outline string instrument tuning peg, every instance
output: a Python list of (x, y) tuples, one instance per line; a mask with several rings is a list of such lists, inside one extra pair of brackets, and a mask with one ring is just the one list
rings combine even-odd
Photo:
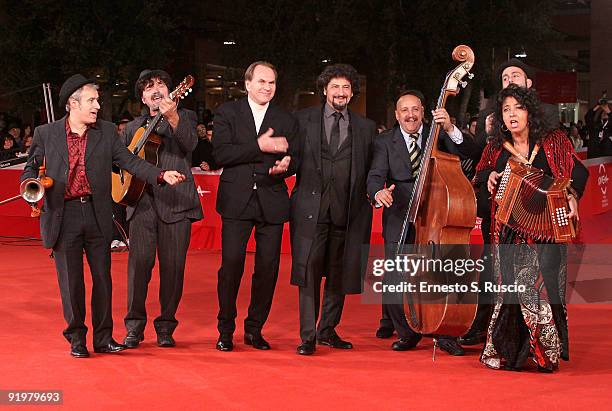
[(468, 73), (467, 76), (469, 80), (470, 78), (470, 80), (474, 78), (474, 74), (472, 73)]

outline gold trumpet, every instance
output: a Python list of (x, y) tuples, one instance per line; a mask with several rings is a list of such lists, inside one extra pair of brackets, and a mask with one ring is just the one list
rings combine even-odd
[(37, 202), (44, 197), (45, 191), (53, 185), (53, 179), (45, 175), (45, 162), (43, 159), (43, 164), (39, 169), (39, 174), (37, 178), (27, 178), (20, 183), (19, 194), (13, 197), (0, 201), (0, 205), (22, 198), (31, 205), (32, 209), (31, 216), (36, 217), (40, 215), (40, 210), (38, 207)]

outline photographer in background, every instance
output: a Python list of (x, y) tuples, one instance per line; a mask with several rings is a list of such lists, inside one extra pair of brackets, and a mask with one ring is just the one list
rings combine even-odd
[(605, 90), (602, 97), (598, 102), (585, 116), (585, 122), (589, 132), (588, 149), (587, 158), (593, 158), (607, 156), (612, 156), (612, 124), (609, 123), (610, 107), (610, 103), (606, 97)]
[(192, 167), (198, 167), (203, 171), (212, 171), (217, 170), (220, 168), (217, 164), (213, 156), (213, 148), (211, 140), (212, 138), (212, 123), (211, 121), (207, 127), (203, 123), (199, 123), (196, 128), (198, 139), (198, 143), (192, 154)]

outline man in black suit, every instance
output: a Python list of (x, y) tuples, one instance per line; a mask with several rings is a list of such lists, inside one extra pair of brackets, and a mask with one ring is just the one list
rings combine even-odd
[(124, 320), (127, 332), (124, 342), (128, 348), (136, 348), (143, 339), (147, 316), (145, 305), (148, 288), (157, 253), (159, 264), (160, 286), (159, 292), (160, 314), (154, 321), (158, 347), (175, 347), (173, 333), (178, 324), (175, 316), (182, 294), (187, 250), (189, 246), (192, 222), (200, 220), (203, 216), (191, 169), (191, 154), (197, 143), (195, 112), (177, 106), (169, 97), (172, 81), (167, 72), (155, 69), (142, 71), (135, 85), (136, 94), (148, 108), (148, 114), (136, 118), (127, 124), (124, 133), (125, 144), (129, 144), (139, 127), (148, 125), (159, 112), (162, 116), (154, 131), (162, 140), (158, 152), (158, 165), (163, 168), (176, 169), (186, 176), (186, 182), (175, 188), (153, 185), (147, 185), (136, 205), (127, 208), (127, 220), (130, 224), (129, 229), (130, 249), (128, 261), (128, 310)]
[[(423, 124), (424, 110), (424, 98), (421, 92), (414, 90), (407, 90), (401, 94), (396, 103), (395, 115), (399, 125), (384, 132), (374, 140), (372, 165), (368, 174), (367, 185), (368, 196), (376, 207), (384, 206), (383, 215), (383, 234), (387, 259), (394, 259), (403, 223), (409, 204), (421, 160), (420, 152), (425, 146), (429, 133), (429, 127)], [(392, 350), (403, 351), (413, 348), (422, 337), (410, 329), (406, 320), (400, 293), (390, 293), (383, 296), (383, 315), (377, 337), (390, 337), (396, 330), (399, 339), (392, 344)], [(464, 138), (461, 132), (451, 122), (448, 113), (442, 108), (433, 111), (433, 121), (442, 126), (438, 141), (439, 149), (466, 158), (474, 148), (469, 137)], [(441, 349), (452, 355), (464, 355), (463, 350), (453, 338), (441, 336), (438, 341)], [(385, 274), (384, 284), (398, 284), (398, 275), (390, 272)], [(414, 236), (412, 231), (407, 238)]]
[[(317, 88), (321, 94), (322, 105), (306, 109), (298, 113), (300, 129), (300, 162), (295, 185), (291, 198), (291, 216), (290, 225), (292, 244), (292, 259), (291, 284), (299, 286), (300, 331), (301, 343), (296, 349), (299, 355), (312, 355), (315, 351), (315, 340), (320, 344), (342, 349), (352, 349), (352, 343), (341, 339), (335, 330), (341, 319), (345, 295), (361, 293), (369, 247), (372, 213), (367, 197), (365, 184), (370, 161), (372, 140), (377, 133), (375, 123), (346, 108), (352, 97), (359, 95), (359, 82), (356, 70), (351, 65), (337, 64), (326, 67), (317, 79)], [(320, 287), (322, 276), (326, 276), (321, 315), (319, 321)]]
[(113, 341), (111, 304), (112, 286), (110, 268), (110, 245), (113, 233), (111, 187), (111, 165), (116, 163), (138, 177), (153, 184), (167, 183), (176, 184), (185, 177), (176, 171), (163, 171), (131, 154), (119, 139), (114, 124), (98, 119), (97, 114), (99, 108), (97, 86), (78, 73), (70, 78), (60, 87), (59, 106), (65, 106), (68, 114), (58, 121), (36, 128), (27, 163), (21, 178), (37, 177), (39, 167), (44, 164), (46, 168), (46, 174), (54, 180), (53, 186), (45, 191), (44, 203), (41, 212), (41, 233), (44, 247), (52, 249), (57, 271), (64, 315), (68, 325), (63, 334), (71, 344), (71, 355), (80, 358), (90, 356), (86, 347), (85, 304), (85, 290), (83, 274), (83, 250), (90, 267), (93, 282), (92, 293), (92, 321), (94, 337), (94, 351), (100, 353), (119, 352), (127, 347)]
[(270, 310), (278, 274), (283, 225), (289, 218), (289, 201), (285, 179), (294, 173), (293, 167), (296, 147), (297, 123), (291, 115), (272, 103), (276, 88), (277, 72), (272, 64), (261, 60), (250, 65), (245, 72), (245, 85), (248, 97), (221, 105), (215, 115), (215, 130), (213, 140), (213, 153), (218, 165), (223, 168), (217, 195), (217, 211), (222, 215), (222, 262), (218, 274), (218, 297), (219, 301), (218, 330), (220, 334), (216, 347), (219, 351), (231, 351), (233, 347), (233, 334), (235, 330), (236, 300), (244, 267), (247, 243), (254, 227), (256, 245), (255, 264), (251, 290), (251, 300), (244, 324), (244, 343), (260, 350), (271, 349), (261, 332)]

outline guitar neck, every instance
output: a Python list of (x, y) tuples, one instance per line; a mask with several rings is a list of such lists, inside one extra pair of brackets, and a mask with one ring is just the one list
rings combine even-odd
[(147, 142), (149, 136), (155, 128), (159, 122), (162, 116), (161, 112), (157, 112), (159, 113), (150, 121), (143, 134), (136, 145), (133, 153), (137, 155), (141, 150)]

